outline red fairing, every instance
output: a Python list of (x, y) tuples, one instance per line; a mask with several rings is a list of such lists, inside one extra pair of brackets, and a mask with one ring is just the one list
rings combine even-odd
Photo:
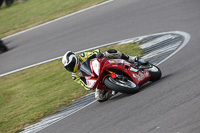
[(104, 79), (109, 76), (114, 78), (118, 77), (116, 76), (118, 75), (111, 71), (117, 70), (127, 74), (133, 81), (133, 82), (139, 86), (140, 86), (149, 81), (150, 79), (150, 75), (148, 71), (146, 70), (143, 71), (139, 70), (130, 63), (122, 59), (108, 59), (104, 57), (105, 58), (99, 59), (95, 59), (90, 62), (91, 70), (92, 70), (92, 74), (91, 76), (87, 76), (86, 79), (88, 88), (93, 89), (97, 89), (95, 88), (106, 90), (112, 90), (103, 85)]
[(94, 88), (96, 85), (98, 79), (97, 78), (93, 78), (93, 77), (88, 76), (86, 77), (87, 87), (90, 89), (94, 89)]

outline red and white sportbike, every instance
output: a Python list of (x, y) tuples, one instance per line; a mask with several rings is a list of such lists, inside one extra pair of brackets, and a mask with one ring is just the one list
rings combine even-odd
[(98, 88), (99, 89), (111, 91), (113, 90), (117, 92), (132, 94), (138, 92), (140, 87), (144, 84), (149, 81), (155, 81), (161, 78), (161, 73), (160, 69), (156, 66), (147, 62), (139, 60), (139, 61), (133, 64), (130, 63), (122, 59), (109, 59), (105, 57), (102, 58), (97, 58), (90, 60), (87, 61), (83, 63), (80, 69), (83, 73), (85, 76), (87, 84), (88, 89), (94, 89)]

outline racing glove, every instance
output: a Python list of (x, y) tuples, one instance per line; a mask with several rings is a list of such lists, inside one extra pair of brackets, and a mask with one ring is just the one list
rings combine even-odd
[(85, 77), (79, 77), (76, 73), (72, 73), (72, 79), (77, 83), (84, 87), (86, 90), (90, 90), (87, 86)]

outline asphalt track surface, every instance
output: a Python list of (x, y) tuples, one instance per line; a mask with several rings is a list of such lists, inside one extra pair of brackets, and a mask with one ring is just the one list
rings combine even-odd
[(12, 49), (0, 56), (1, 68), (0, 66), (1, 74), (19, 68), (62, 55), (67, 50), (79, 51), (80, 50), (119, 40), (150, 34), (177, 30), (186, 32), (191, 35), (191, 40), (184, 48), (159, 66), (163, 73), (162, 79), (157, 82), (144, 86), (141, 92), (134, 95), (121, 95), (106, 102), (102, 103), (95, 102), (91, 105), (60, 121), (40, 131), (42, 133), (132, 133), (199, 133), (200, 131), (200, 71), (199, 66), (200, 58), (199, 54), (200, 48), (200, 1), (198, 0), (133, 0), (114, 0), (114, 1), (102, 6), (92, 9), (57, 22), (5, 40), (8, 47)]

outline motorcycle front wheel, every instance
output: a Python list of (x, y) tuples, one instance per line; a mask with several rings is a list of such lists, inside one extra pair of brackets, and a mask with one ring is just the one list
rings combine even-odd
[(104, 84), (109, 88), (115, 91), (123, 93), (132, 94), (133, 94), (139, 91), (139, 86), (132, 81), (128, 80), (125, 81), (121, 79), (109, 77), (106, 77), (104, 81)]

